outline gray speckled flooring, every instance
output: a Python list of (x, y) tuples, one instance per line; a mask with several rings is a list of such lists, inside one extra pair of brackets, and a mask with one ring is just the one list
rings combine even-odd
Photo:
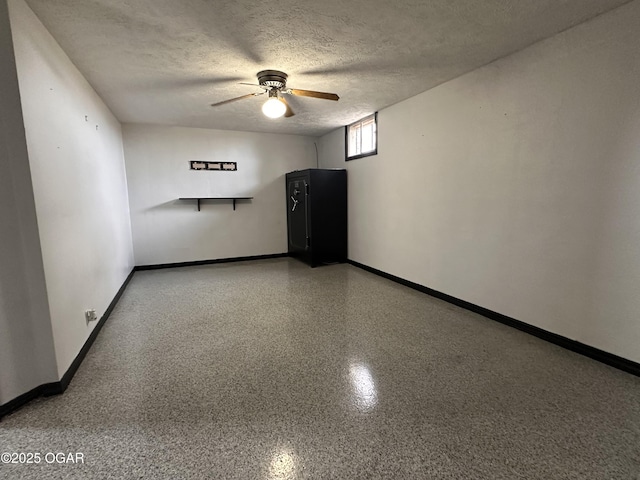
[(322, 479), (640, 479), (640, 379), (345, 264), (312, 269), (290, 258), (137, 273), (65, 394), (33, 402), (0, 422), (0, 452), (83, 452), (85, 464), (0, 465), (0, 478), (157, 479), (199, 478), (284, 480), (299, 478)]

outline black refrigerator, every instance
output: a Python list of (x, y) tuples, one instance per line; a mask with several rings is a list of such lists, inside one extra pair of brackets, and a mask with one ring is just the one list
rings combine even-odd
[(343, 262), (347, 261), (347, 172), (343, 169), (308, 169), (287, 173), (286, 178), (288, 247), (289, 255), (300, 259), (313, 267), (323, 264)]

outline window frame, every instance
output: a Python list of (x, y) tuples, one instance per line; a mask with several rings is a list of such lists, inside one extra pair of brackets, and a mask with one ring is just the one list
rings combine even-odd
[[(378, 112), (375, 112), (372, 114), (364, 117), (357, 121), (345, 126), (345, 161), (349, 161), (358, 159), (370, 156), (377, 155), (378, 151)], [(371, 118), (373, 118), (374, 129), (375, 133), (375, 147), (372, 151), (351, 156), (349, 156), (349, 132), (352, 127), (363, 123)], [(359, 141), (362, 142), (362, 139)]]

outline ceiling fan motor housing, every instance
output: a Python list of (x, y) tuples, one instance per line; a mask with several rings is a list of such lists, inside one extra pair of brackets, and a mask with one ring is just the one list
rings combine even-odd
[(287, 79), (287, 74), (283, 72), (274, 70), (264, 70), (257, 73), (258, 80), (260, 85), (271, 87), (278, 89), (285, 88)]

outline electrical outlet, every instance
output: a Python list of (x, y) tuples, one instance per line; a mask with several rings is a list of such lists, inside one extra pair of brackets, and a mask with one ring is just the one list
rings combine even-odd
[(87, 325), (92, 321), (96, 321), (97, 319), (97, 315), (95, 309), (85, 310), (85, 318)]

